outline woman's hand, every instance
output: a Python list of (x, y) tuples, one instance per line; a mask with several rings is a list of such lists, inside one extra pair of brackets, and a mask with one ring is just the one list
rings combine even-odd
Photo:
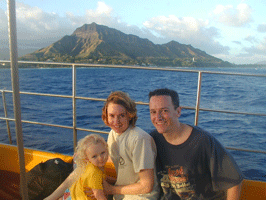
[(103, 186), (105, 195), (106, 194), (112, 194), (112, 185), (111, 185), (105, 180), (103, 180)]
[(91, 188), (89, 187), (85, 187), (84, 193), (85, 193), (87, 197), (94, 198), (95, 198), (95, 197)]
[(107, 194), (127, 194), (131, 195), (142, 194), (150, 193), (153, 189), (154, 183), (154, 171), (155, 170), (151, 169), (140, 170), (139, 175), (140, 179), (139, 182), (128, 185), (119, 185), (113, 186), (109, 184), (105, 181), (103, 181), (104, 192)]

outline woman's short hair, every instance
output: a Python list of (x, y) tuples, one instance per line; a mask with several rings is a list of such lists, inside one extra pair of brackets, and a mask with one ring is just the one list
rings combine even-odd
[(97, 134), (91, 134), (86, 136), (80, 140), (79, 141), (76, 150), (77, 157), (75, 161), (78, 167), (85, 167), (87, 164), (87, 157), (86, 150), (92, 145), (98, 144), (100, 143), (104, 145), (106, 148), (108, 153), (108, 146), (104, 138)]
[(129, 115), (130, 119), (129, 124), (130, 125), (134, 127), (136, 123), (138, 117), (137, 116), (137, 110), (135, 101), (131, 99), (127, 93), (120, 91), (115, 91), (110, 94), (107, 99), (102, 110), (102, 119), (107, 126), (109, 125), (108, 120), (108, 115), (107, 110), (109, 103), (117, 104), (123, 106), (126, 110)]

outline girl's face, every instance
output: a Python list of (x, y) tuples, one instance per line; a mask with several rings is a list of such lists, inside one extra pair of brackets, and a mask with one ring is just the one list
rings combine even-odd
[(95, 166), (100, 167), (104, 167), (105, 163), (106, 164), (108, 157), (108, 150), (104, 144), (100, 143), (96, 144), (94, 144), (90, 145), (90, 147), (86, 149), (87, 160), (93, 164)]
[(112, 103), (109, 103), (107, 109), (107, 118), (109, 127), (115, 131), (116, 133), (121, 134), (127, 130), (129, 126), (129, 124), (130, 118), (128, 113), (125, 108), (121, 105)]

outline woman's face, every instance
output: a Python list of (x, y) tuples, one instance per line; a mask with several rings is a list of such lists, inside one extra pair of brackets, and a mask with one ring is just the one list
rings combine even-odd
[(107, 115), (108, 123), (109, 127), (115, 131), (116, 133), (121, 134), (126, 131), (129, 126), (129, 124), (130, 118), (128, 113), (125, 108), (121, 105), (112, 103), (109, 103), (107, 109)]

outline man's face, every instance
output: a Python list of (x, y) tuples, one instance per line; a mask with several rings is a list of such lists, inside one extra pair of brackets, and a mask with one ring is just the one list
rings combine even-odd
[(178, 117), (180, 117), (181, 113), (181, 109), (180, 107), (176, 109), (174, 107), (171, 97), (166, 95), (161, 95), (163, 96), (152, 96), (150, 99), (149, 105), (150, 109), (150, 114), (151, 120), (153, 124), (159, 133), (163, 134), (166, 133), (171, 133), (175, 131), (177, 127), (178, 121)]

